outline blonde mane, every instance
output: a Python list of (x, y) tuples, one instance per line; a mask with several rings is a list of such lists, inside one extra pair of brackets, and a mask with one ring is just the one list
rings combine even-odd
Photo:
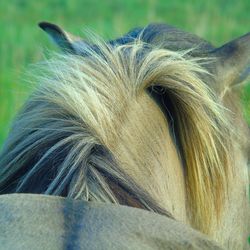
[[(175, 52), (143, 44), (139, 39), (127, 45), (112, 46), (97, 41), (96, 49), (86, 48), (86, 56), (70, 55), (58, 55), (53, 59), (48, 61), (37, 80), (39, 86), (17, 118), (0, 155), (0, 193), (21, 192), (32, 192), (65, 196), (90, 201), (94, 200), (104, 202), (121, 203), (121, 199), (115, 193), (115, 189), (120, 187), (132, 194), (135, 200), (143, 204), (143, 208), (167, 214), (166, 210), (175, 218), (177, 217), (167, 204), (171, 203), (164, 193), (168, 180), (168, 169), (176, 170), (183, 176), (185, 187), (182, 206), (187, 210), (187, 219), (193, 227), (209, 234), (214, 226), (219, 223), (233, 168), (233, 164), (230, 155), (232, 144), (231, 127), (227, 113), (210, 89), (202, 80), (200, 76), (208, 74), (202, 66), (202, 60), (189, 57), (187, 52)], [(174, 108), (170, 111), (174, 126), (150, 94), (155, 91), (155, 87), (161, 87)], [(173, 145), (174, 161), (158, 157), (169, 145)], [(181, 164), (180, 170), (175, 163)], [(180, 180), (176, 180), (176, 186)]]

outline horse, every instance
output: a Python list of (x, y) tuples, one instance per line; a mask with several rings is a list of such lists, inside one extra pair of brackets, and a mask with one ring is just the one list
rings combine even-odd
[[(174, 240), (168, 240), (166, 244), (151, 245), (158, 249), (221, 249), (245, 249), (247, 245), (249, 211), (248, 196), (248, 187), (249, 183), (248, 166), (250, 148), (249, 139), (249, 128), (244, 119), (240, 104), (240, 95), (243, 84), (247, 81), (250, 70), (250, 33), (236, 39), (217, 48), (210, 43), (194, 35), (165, 24), (151, 24), (143, 28), (136, 28), (119, 38), (105, 42), (94, 36), (92, 40), (86, 41), (65, 31), (58, 26), (47, 22), (41, 22), (39, 25), (63, 51), (39, 65), (39, 73), (34, 77), (37, 87), (16, 118), (0, 154), (0, 205), (7, 214), (14, 206), (14, 210), (24, 214), (19, 204), (33, 204), (35, 211), (41, 211), (40, 215), (32, 214), (35, 218), (46, 226), (50, 219), (38, 220), (51, 205), (42, 210), (45, 201), (59, 207), (63, 204), (78, 204), (72, 213), (81, 214), (83, 205), (93, 212), (99, 207), (98, 218), (110, 208), (114, 212), (116, 207), (121, 213), (110, 213), (105, 225), (111, 223), (113, 215), (117, 221), (122, 221), (121, 217), (127, 217), (121, 224), (128, 223), (140, 224), (138, 217), (147, 219), (151, 222), (140, 227), (146, 230), (155, 222), (165, 224), (157, 229), (162, 242), (170, 237), (172, 231), (183, 245), (174, 245)], [(82, 241), (83, 249), (102, 249), (97, 241), (106, 237), (98, 236), (91, 247)], [(13, 226), (9, 230), (7, 224), (18, 219), (8, 220), (2, 239), (13, 232)], [(118, 238), (119, 225), (108, 229)], [(74, 246), (75, 238), (69, 236), (68, 246)], [(9, 217), (3, 212), (0, 218), (1, 224)], [(56, 212), (51, 213), (51, 219), (58, 216)], [(4, 240), (7, 247), (11, 240)], [(23, 205), (24, 209), (28, 209), (28, 205)]]

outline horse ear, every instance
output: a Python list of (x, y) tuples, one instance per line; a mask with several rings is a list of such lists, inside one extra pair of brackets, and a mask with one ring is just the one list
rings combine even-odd
[(216, 64), (214, 70), (215, 70), (216, 80), (219, 86), (218, 85), (219, 89), (222, 93), (226, 89), (240, 84), (246, 82), (250, 77), (250, 33), (234, 40), (214, 50), (211, 54), (217, 58)]
[[(81, 39), (81, 38), (75, 36), (63, 30), (63, 29), (56, 25), (48, 22), (41, 22), (38, 24), (40, 28), (44, 30), (61, 49), (66, 52), (73, 53), (78, 53), (78, 51), (79, 43), (83, 44), (84, 43)], [(75, 45), (78, 44), (78, 46)]]

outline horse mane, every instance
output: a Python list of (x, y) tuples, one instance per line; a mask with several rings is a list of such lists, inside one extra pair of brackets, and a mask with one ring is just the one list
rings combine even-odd
[[(90, 201), (98, 201), (129, 205), (143, 208), (170, 216), (140, 184), (135, 182), (123, 169), (119, 161), (112, 152), (113, 145), (119, 137), (120, 129), (127, 119), (127, 111), (146, 91), (149, 96), (158, 87), (164, 89), (163, 93), (172, 104), (171, 115), (175, 122), (174, 133), (178, 138), (178, 146), (182, 159), (186, 186), (187, 204), (189, 219), (192, 226), (208, 234), (215, 223), (218, 223), (227, 193), (227, 185), (232, 169), (230, 156), (231, 144), (231, 126), (224, 109), (217, 98), (200, 77), (207, 73), (202, 66), (202, 60), (190, 57), (188, 51), (176, 52), (148, 45), (138, 39), (128, 44), (111, 46), (97, 40), (95, 49), (87, 47), (85, 56), (67, 54), (57, 55), (45, 64), (36, 80), (39, 85), (17, 117), (0, 155), (0, 193), (24, 192), (57, 195)], [(134, 145), (129, 145), (132, 153)], [(137, 119), (138, 126), (143, 126)], [(165, 138), (155, 138), (160, 141)]]

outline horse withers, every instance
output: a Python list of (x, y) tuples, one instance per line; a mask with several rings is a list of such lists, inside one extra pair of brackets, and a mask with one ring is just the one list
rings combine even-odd
[[(217, 48), (203, 39), (170, 26), (161, 24), (152, 24), (142, 29), (136, 28), (122, 37), (105, 43), (94, 37), (92, 42), (83, 40), (70, 34), (54, 24), (44, 22), (39, 24), (64, 52), (56, 55), (40, 66), (41, 74), (34, 79), (39, 85), (26, 103), (16, 119), (0, 155), (0, 197), (2, 231), (0, 238), (5, 248), (15, 248), (19, 244), (28, 247), (46, 243), (49, 248), (73, 247), (87, 249), (116, 249), (119, 244), (122, 248), (175, 249), (214, 249), (222, 247), (229, 249), (245, 249), (247, 245), (249, 211), (248, 200), (248, 181), (249, 130), (241, 112), (239, 95), (242, 84), (249, 78), (250, 34), (246, 35)], [(156, 225), (149, 231), (154, 220)], [(34, 193), (28, 195), (11, 193)]]

